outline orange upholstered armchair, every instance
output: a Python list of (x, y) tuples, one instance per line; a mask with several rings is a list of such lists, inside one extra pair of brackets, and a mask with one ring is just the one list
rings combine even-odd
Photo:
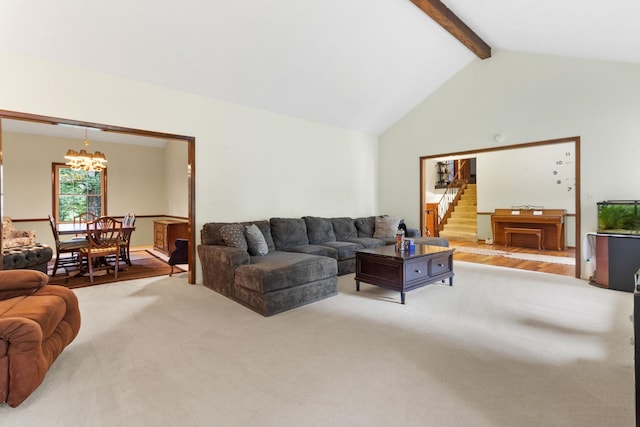
[(80, 315), (77, 298), (73, 292), (66, 287), (48, 284), (48, 275), (34, 270), (2, 270), (0, 274), (0, 402), (5, 402), (12, 407), (20, 405), (42, 382), (49, 368), (67, 345), (77, 336), (80, 326)]

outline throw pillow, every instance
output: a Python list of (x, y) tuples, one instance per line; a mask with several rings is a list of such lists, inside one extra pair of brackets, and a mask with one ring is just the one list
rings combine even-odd
[(248, 246), (248, 250), (251, 255), (258, 256), (262, 256), (267, 254), (269, 249), (267, 243), (263, 234), (257, 225), (253, 224), (245, 227), (245, 235)]
[(375, 219), (375, 229), (373, 237), (376, 238), (380, 238), (395, 237), (401, 219), (394, 217), (384, 215), (386, 216), (377, 216)]
[(240, 248), (244, 250), (248, 250), (248, 246), (244, 234), (243, 226), (239, 224), (235, 223), (236, 224), (229, 224), (225, 225), (220, 228), (220, 234), (224, 241), (227, 246)]
[(255, 224), (262, 233), (267, 244), (268, 249), (270, 253), (271, 252), (276, 250), (274, 241), (271, 232), (271, 228), (269, 220), (260, 220), (256, 221), (252, 221), (241, 223), (245, 226)]
[(4, 239), (8, 239), (12, 237), (12, 233), (13, 229), (12, 220), (8, 217), (4, 216), (6, 217), (3, 217), (3, 223), (2, 227), (3, 233), (2, 238)]

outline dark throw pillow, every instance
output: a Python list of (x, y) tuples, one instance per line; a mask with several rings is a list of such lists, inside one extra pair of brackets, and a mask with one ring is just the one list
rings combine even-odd
[(240, 248), (246, 251), (248, 250), (248, 246), (244, 234), (244, 230), (242, 225), (237, 223), (233, 224), (229, 224), (225, 225), (220, 228), (220, 234), (224, 241), (227, 246)]

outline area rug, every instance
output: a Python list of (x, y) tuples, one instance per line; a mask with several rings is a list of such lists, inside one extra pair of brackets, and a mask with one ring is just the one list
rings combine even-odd
[(480, 248), (460, 246), (453, 246), (457, 252), (461, 252), (482, 255), (501, 256), (509, 258), (532, 261), (552, 263), (567, 265), (575, 265), (575, 258), (554, 256), (540, 254), (520, 253), (515, 253), (501, 250)]
[[(164, 260), (160, 259), (146, 250), (131, 251), (132, 266), (121, 264), (118, 274), (118, 278), (116, 279), (112, 270), (108, 272), (105, 270), (101, 270), (94, 273), (94, 281), (90, 283), (88, 273), (84, 274), (79, 270), (71, 271), (67, 274), (50, 277), (49, 283), (52, 284), (62, 285), (72, 289), (77, 288), (120, 281), (144, 278), (158, 276), (169, 275), (171, 268)], [(183, 271), (174, 265), (174, 274)]]

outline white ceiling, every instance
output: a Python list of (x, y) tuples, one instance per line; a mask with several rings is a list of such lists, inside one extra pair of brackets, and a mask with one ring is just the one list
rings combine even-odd
[[(380, 134), (476, 57), (408, 0), (265, 0), (243, 1), (219, 0), (109, 0), (64, 0), (50, 1), (0, 0), (0, 50), (31, 55), (217, 99), (269, 110), (334, 126)], [(636, 63), (640, 63), (640, 0), (444, 0), (445, 4), (493, 48)]]

